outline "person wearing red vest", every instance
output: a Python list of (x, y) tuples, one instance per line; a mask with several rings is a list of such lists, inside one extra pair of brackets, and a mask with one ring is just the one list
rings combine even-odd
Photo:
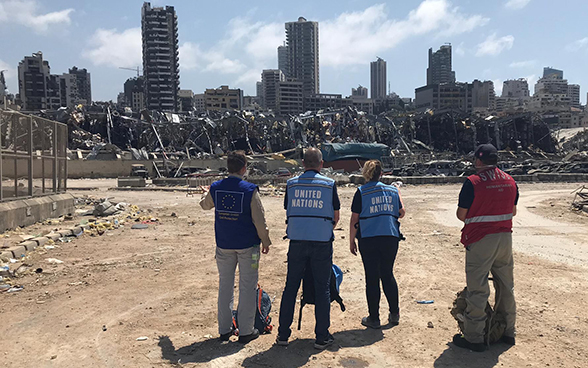
[(516, 214), (516, 207), (518, 200), (518, 187), (512, 177), (496, 167), (498, 160), (498, 150), (491, 144), (484, 144), (477, 147), (475, 154), (475, 166), (477, 173), (468, 177), (460, 191), (457, 217), (466, 224), (462, 230), (461, 242), (466, 248), (466, 270), (467, 292), (466, 296), (467, 306), (464, 316), (464, 329), (463, 334), (454, 335), (453, 342), (456, 346), (476, 351), (484, 351), (486, 347), (484, 340), (484, 330), (487, 316), (485, 310), (490, 292), (488, 281), (489, 272), (492, 273), (495, 289), (495, 311), (503, 316), (506, 322), (506, 329), (501, 341), (510, 345), (515, 345), (515, 330), (516, 308), (514, 293), (512, 241), (512, 219)]

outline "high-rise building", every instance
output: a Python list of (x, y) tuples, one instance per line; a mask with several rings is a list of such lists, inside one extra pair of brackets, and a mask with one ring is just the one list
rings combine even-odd
[(79, 96), (79, 102), (84, 102), (89, 105), (92, 101), (91, 88), (91, 74), (85, 69), (79, 69), (75, 66), (69, 70), (69, 75), (76, 75), (77, 92)]
[(526, 99), (530, 97), (528, 82), (526, 78), (522, 78), (514, 80), (507, 80), (503, 82), (503, 87), (501, 97), (505, 98)]
[(285, 77), (289, 77), (289, 57), (288, 48), (285, 44), (283, 45), (278, 47), (277, 52), (278, 50), (278, 69), (282, 71), (283, 74), (284, 72)]
[(4, 74), (4, 73), (5, 72), (0, 70), (0, 97), (4, 96), (6, 93), (7, 88), (6, 86), (6, 82)]
[(194, 97), (194, 107), (196, 111), (205, 111), (206, 109), (205, 94), (203, 93), (201, 94), (195, 94)]
[(371, 99), (384, 99), (386, 96), (386, 85), (387, 81), (386, 70), (386, 61), (378, 57), (376, 61), (370, 63), (370, 67), (371, 85)]
[(38, 52), (26, 57), (18, 64), (19, 93), (23, 110), (32, 111), (47, 109), (48, 88), (48, 84), (50, 77), (50, 67), (48, 61), (44, 60), (42, 52)]
[(570, 99), (570, 103), (572, 107), (579, 108), (581, 107), (580, 100), (580, 85), (576, 84), (569, 84), (568, 87), (568, 96)]
[(145, 100), (146, 108), (152, 110), (175, 111), (179, 109), (178, 95), (179, 89), (179, 56), (178, 35), (177, 16), (173, 6), (159, 7), (151, 7), (150, 2), (144, 2), (142, 9), (142, 36), (143, 66), (145, 81)]
[(367, 88), (360, 85), (356, 88), (352, 88), (352, 92), (351, 97), (353, 99), (367, 99), (368, 97), (368, 90)]
[(303, 83), (303, 92), (305, 96), (316, 94), (320, 93), (319, 76), (319, 33), (318, 22), (308, 21), (301, 16), (296, 22), (289, 22), (285, 24), (286, 34), (286, 43), (288, 51), (288, 77)]
[(449, 83), (455, 83), (456, 80), (455, 73), (452, 69), (452, 48), (450, 44), (442, 45), (438, 51), (434, 52), (432, 48), (429, 49), (428, 65), (427, 72), (427, 85)]
[(546, 77), (540, 78), (536, 83), (534, 89), (535, 94), (545, 93), (550, 94), (568, 94), (568, 80), (560, 78), (560, 76), (555, 74), (551, 74)]
[(134, 112), (139, 112), (145, 108), (144, 81), (144, 76), (138, 76), (140, 77), (129, 78), (124, 84), (125, 105), (131, 107)]
[(473, 109), (480, 109), (492, 111), (496, 108), (495, 99), (495, 93), (493, 81), (484, 81), (474, 80), (469, 86), (471, 96), (472, 106)]
[(268, 69), (262, 71), (261, 80), (262, 78), (262, 107), (266, 109), (270, 109), (276, 112), (278, 111), (278, 104), (279, 82), (285, 81), (285, 77), (281, 70), (277, 69)]
[(60, 106), (71, 107), (80, 103), (86, 102), (81, 100), (78, 88), (78, 84), (77, 75), (73, 74), (64, 74), (58, 76), (60, 104)]
[(289, 80), (279, 82), (278, 85), (277, 108), (277, 113), (282, 116), (295, 115), (303, 113), (303, 83), (289, 79)]
[(563, 71), (549, 67), (544, 67), (543, 76), (543, 78), (546, 78), (550, 76), (554, 76), (560, 79), (563, 79)]

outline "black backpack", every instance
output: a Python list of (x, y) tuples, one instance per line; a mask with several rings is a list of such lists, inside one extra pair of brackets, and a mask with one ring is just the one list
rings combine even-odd
[[(305, 274), (302, 283), (302, 295), (299, 314), (298, 329), (299, 331), (301, 328), (301, 323), (303, 307), (307, 304), (315, 304), (315, 295), (314, 280), (310, 263), (309, 261), (306, 266)], [(331, 269), (330, 292), (330, 296), (331, 302), (337, 301), (342, 311), (347, 310), (339, 293), (339, 287), (343, 278), (343, 274), (340, 268), (333, 264)]]
[[(260, 334), (271, 333), (273, 327), (271, 324), (271, 317), (269, 316), (271, 309), (272, 301), (268, 294), (258, 285), (256, 292), (257, 309), (254, 324), (254, 328), (258, 330)], [(233, 327), (234, 334), (238, 336), (238, 325), (237, 312), (235, 309), (233, 312)]]

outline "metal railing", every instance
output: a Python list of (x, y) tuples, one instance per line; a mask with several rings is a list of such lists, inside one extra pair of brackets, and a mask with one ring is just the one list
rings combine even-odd
[(5, 201), (62, 193), (66, 191), (67, 185), (67, 155), (68, 133), (67, 125), (35, 116), (27, 115), (11, 110), (0, 110), (0, 202)]

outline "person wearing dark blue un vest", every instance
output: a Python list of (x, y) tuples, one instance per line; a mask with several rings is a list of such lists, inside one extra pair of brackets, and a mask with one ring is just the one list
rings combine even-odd
[(330, 321), (330, 281), (331, 277), (333, 248), (332, 243), (334, 238), (333, 229), (339, 220), (340, 201), (338, 197), (334, 180), (319, 174), (323, 164), (321, 152), (315, 148), (310, 148), (305, 151), (303, 162), (305, 172), (301, 175), (288, 180), (284, 204), (287, 214), (287, 236), (290, 240), (288, 255), (288, 266), (286, 283), (282, 296), (280, 308), (278, 333), (276, 344), (282, 346), (287, 346), (291, 331), (297, 294), (308, 264), (311, 268), (314, 279), (315, 295), (315, 333), (316, 339), (314, 345), (316, 349), (322, 350), (333, 344), (335, 338), (329, 333)]
[(363, 175), (367, 183), (358, 188), (354, 196), (352, 204), (352, 214), (350, 222), (350, 250), (353, 255), (357, 255), (356, 237), (359, 241), (359, 248), (364, 266), (366, 281), (366, 293), (369, 315), (362, 319), (361, 324), (369, 328), (379, 329), (381, 325), (379, 316), (380, 286), (381, 282), (389, 307), (388, 321), (390, 325), (397, 325), (399, 321), (399, 306), (398, 287), (393, 273), (393, 269), (401, 236), (398, 219), (404, 217), (405, 213), (399, 191), (397, 187), (383, 184), (379, 180), (382, 173), (382, 166), (379, 160), (370, 160), (365, 163), (363, 169)]
[(257, 186), (242, 179), (246, 171), (247, 159), (243, 151), (228, 153), (227, 166), (230, 175), (225, 179), (212, 183), (209, 192), (204, 195), (200, 203), (201, 207), (206, 210), (215, 208), (216, 261), (219, 273), (218, 312), (218, 326), (221, 341), (228, 341), (233, 333), (232, 325), (233, 313), (233, 296), (235, 273), (237, 265), (239, 266), (239, 302), (238, 306), (239, 342), (246, 343), (258, 337), (260, 332), (254, 326), (256, 311), (256, 289), (258, 281), (258, 272), (260, 253), (260, 242), (262, 246), (262, 253), (267, 254), (271, 243), (262, 205)]

